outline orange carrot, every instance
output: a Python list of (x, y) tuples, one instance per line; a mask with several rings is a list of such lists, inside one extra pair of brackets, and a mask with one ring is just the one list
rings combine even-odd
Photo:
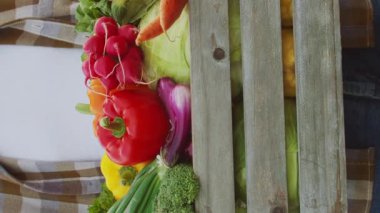
[(157, 17), (140, 31), (136, 39), (136, 45), (138, 45), (138, 46), (143, 42), (151, 39), (163, 33), (163, 30), (160, 24), (160, 18), (158, 15)]
[(189, 0), (161, 0), (160, 5), (160, 23), (163, 30), (165, 31), (169, 29), (179, 17), (188, 1)]

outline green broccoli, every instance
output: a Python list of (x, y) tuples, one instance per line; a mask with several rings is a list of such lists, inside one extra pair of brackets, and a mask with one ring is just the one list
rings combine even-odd
[(162, 213), (170, 212), (187, 213), (194, 212), (193, 205), (192, 205), (198, 194), (200, 187), (198, 179), (193, 170), (191, 165), (182, 164), (178, 164), (172, 168), (167, 170), (162, 179), (161, 184), (158, 195), (157, 194), (154, 210), (155, 208), (155, 212)]
[(111, 191), (107, 188), (105, 184), (102, 185), (102, 190), (98, 197), (95, 199), (89, 207), (88, 210), (89, 213), (104, 213), (108, 211), (108, 210), (116, 201)]

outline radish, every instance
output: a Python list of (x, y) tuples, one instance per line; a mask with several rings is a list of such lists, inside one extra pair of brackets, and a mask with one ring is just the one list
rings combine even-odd
[(109, 56), (103, 56), (97, 60), (96, 61), (94, 65), (94, 69), (96, 74), (97, 74), (101, 77), (106, 78), (112, 73), (116, 64), (116, 62)]
[(121, 85), (123, 85), (131, 83), (138, 83), (141, 81), (142, 75), (142, 65), (139, 61), (132, 59), (134, 58), (125, 57), (116, 67), (115, 69), (116, 75), (117, 80), (119, 81)]
[(135, 44), (135, 40), (136, 40), (138, 34), (138, 30), (134, 25), (128, 24), (126, 25), (124, 25), (119, 28), (118, 33), (121, 36), (125, 38), (129, 45), (130, 44)]
[(115, 74), (111, 74), (111, 75), (107, 77), (109, 78), (100, 78), (101, 81), (103, 86), (105, 87), (107, 91), (109, 91), (117, 87), (119, 84), (118, 80), (116, 78)]
[(113, 36), (108, 38), (106, 43), (105, 45), (105, 49), (106, 53), (112, 56), (122, 57), (122, 56), (126, 54), (128, 50), (128, 46), (126, 41), (125, 40), (122, 36)]
[(100, 76), (95, 72), (94, 68), (94, 65), (96, 61), (99, 57), (100, 56), (95, 54), (91, 54), (87, 57), (89, 58), (83, 62), (82, 65), (82, 70), (86, 78), (97, 78)]
[(110, 17), (102, 17), (98, 19), (97, 20), (94, 27), (95, 34), (100, 36), (108, 38), (114, 35), (117, 35), (118, 33), (118, 26), (115, 20)]
[(95, 63), (101, 56), (102, 58), (102, 55), (94, 54), (90, 54), (89, 57), (89, 67), (90, 77), (92, 78), (96, 78), (100, 77), (95, 71)]
[(135, 46), (131, 47), (130, 47), (128, 52), (126, 56), (127, 58), (131, 58), (131, 59), (139, 61), (141, 63), (143, 60), (143, 53), (139, 47)]
[(83, 46), (84, 52), (89, 54), (93, 53), (98, 54), (102, 54), (104, 49), (105, 41), (104, 43), (104, 38), (100, 37), (102, 36), (95, 35), (93, 36), (92, 36), (85, 42)]
[(87, 60), (83, 62), (82, 65), (82, 71), (86, 78), (87, 79), (91, 78), (90, 77), (89, 61), (90, 60)]

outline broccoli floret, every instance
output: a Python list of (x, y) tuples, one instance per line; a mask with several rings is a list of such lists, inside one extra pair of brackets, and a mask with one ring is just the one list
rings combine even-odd
[(161, 184), (158, 195), (157, 194), (155, 205), (155, 212), (161, 213), (174, 212), (183, 213), (187, 213), (194, 212), (193, 204), (198, 194), (200, 186), (197, 176), (195, 174), (191, 165), (182, 164), (178, 164), (172, 168), (168, 169), (162, 179)]
[(102, 190), (98, 197), (94, 200), (91, 206), (89, 206), (88, 211), (90, 213), (103, 213), (108, 211), (108, 210), (116, 201), (111, 191), (107, 188), (105, 184), (102, 185)]

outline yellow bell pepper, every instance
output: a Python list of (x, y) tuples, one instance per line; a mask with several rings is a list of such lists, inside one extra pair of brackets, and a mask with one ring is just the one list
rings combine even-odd
[(141, 163), (131, 166), (124, 166), (114, 163), (105, 153), (101, 160), (100, 168), (102, 173), (105, 178), (105, 183), (107, 187), (113, 194), (116, 200), (120, 199), (125, 195), (126, 195), (134, 178), (149, 162), (145, 162)]
[(282, 44), (283, 70), (284, 78), (283, 76), (284, 86), (284, 92), (286, 97), (295, 97), (296, 93), (296, 86), (295, 65), (294, 44), (293, 34), (293, 30), (290, 28), (285, 28), (283, 29), (282, 30)]

